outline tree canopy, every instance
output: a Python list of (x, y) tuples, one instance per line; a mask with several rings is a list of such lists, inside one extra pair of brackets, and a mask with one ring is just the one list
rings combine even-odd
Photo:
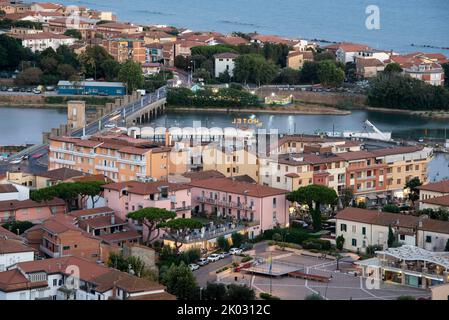
[(197, 285), (195, 277), (192, 272), (187, 265), (183, 261), (178, 265), (172, 264), (169, 268), (164, 274), (162, 279), (162, 283), (167, 287), (167, 291), (172, 294), (176, 296), (179, 300), (190, 300), (195, 298), (196, 293)]
[(195, 229), (199, 229), (203, 227), (203, 224), (197, 220), (189, 218), (178, 218), (159, 223), (157, 227), (165, 230), (170, 236), (174, 241), (174, 246), (178, 252), (182, 245), (181, 241), (189, 234), (191, 230)]
[(278, 71), (278, 66), (270, 60), (266, 60), (263, 56), (256, 54), (246, 54), (238, 57), (235, 60), (234, 76), (237, 81), (243, 83), (254, 83), (259, 85), (263, 84), (267, 84), (271, 82), (277, 75)]
[[(148, 233), (146, 241), (147, 245), (152, 241), (158, 238), (160, 233), (158, 226), (163, 223), (170, 219), (174, 219), (176, 217), (176, 213), (174, 212), (159, 208), (153, 207), (148, 208), (144, 208), (127, 214), (128, 218), (135, 220), (145, 225), (148, 229)], [(152, 238), (152, 234), (156, 231), (156, 233)]]
[(118, 75), (118, 78), (121, 82), (126, 83), (128, 92), (131, 93), (136, 90), (142, 88), (144, 84), (144, 77), (141, 69), (140, 64), (132, 60), (128, 60), (121, 65)]

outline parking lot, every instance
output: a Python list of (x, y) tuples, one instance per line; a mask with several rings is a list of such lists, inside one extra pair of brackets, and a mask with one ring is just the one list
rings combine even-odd
[[(377, 289), (371, 289), (370, 282), (365, 278), (355, 275), (351, 272), (354, 268), (351, 262), (339, 262), (339, 267), (340, 271), (337, 271), (337, 262), (332, 260), (306, 256), (301, 256), (294, 254), (287, 256), (283, 251), (282, 257), (280, 252), (274, 252), (273, 257), (281, 256), (279, 260), (291, 263), (295, 263), (304, 267), (303, 272), (310, 274), (322, 276), (331, 277), (330, 281), (326, 283), (307, 280), (285, 276), (281, 277), (273, 277), (270, 282), (270, 276), (255, 275), (243, 272), (236, 273), (232, 273), (223, 278), (220, 282), (227, 284), (234, 283), (245, 284), (255, 289), (257, 295), (262, 292), (270, 292), (270, 286), (272, 294), (286, 300), (302, 300), (307, 296), (311, 294), (319, 294), (326, 299), (333, 300), (394, 300), (400, 296), (429, 297), (430, 293), (426, 290), (394, 284), (384, 283)], [(270, 253), (265, 253), (266, 257)]]

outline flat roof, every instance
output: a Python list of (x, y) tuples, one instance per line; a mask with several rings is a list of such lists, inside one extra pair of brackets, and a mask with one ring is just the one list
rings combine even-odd
[(108, 87), (125, 87), (123, 83), (119, 82), (110, 82), (90, 81), (86, 81), (74, 82), (62, 80), (58, 82), (58, 86), (72, 86), (76, 84), (80, 86), (89, 86)]
[(419, 260), (437, 264), (449, 269), (449, 253), (445, 252), (434, 252), (423, 249), (415, 246), (409, 245), (402, 245), (401, 247), (395, 248), (389, 248), (385, 250), (381, 251), (376, 251), (376, 254), (383, 254), (394, 257), (394, 258), (408, 261), (415, 260)]

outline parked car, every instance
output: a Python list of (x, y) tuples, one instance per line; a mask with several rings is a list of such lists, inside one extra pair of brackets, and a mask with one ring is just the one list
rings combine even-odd
[(41, 90), (40, 90), (36, 88), (32, 90), (34, 94), (40, 94), (41, 92)]
[(8, 88), (7, 90), (8, 92), (12, 92), (15, 90), (12, 88)]
[(193, 264), (189, 264), (189, 267), (191, 271), (195, 271), (195, 270), (199, 269), (200, 266), (197, 264), (191, 263)]
[(229, 252), (229, 254), (233, 255), (240, 254), (243, 252), (242, 249), (238, 248), (231, 248)]
[(230, 253), (228, 252), (221, 252), (219, 253), (220, 259), (223, 259), (230, 256)]
[(197, 262), (198, 265), (203, 266), (208, 264), (209, 262), (210, 261), (206, 258), (200, 258)]
[(211, 254), (207, 259), (211, 262), (215, 262), (219, 260), (220, 259), (220, 255), (218, 254)]
[(253, 248), (253, 244), (246, 242), (244, 243), (240, 246), (240, 249), (243, 251), (251, 250)]

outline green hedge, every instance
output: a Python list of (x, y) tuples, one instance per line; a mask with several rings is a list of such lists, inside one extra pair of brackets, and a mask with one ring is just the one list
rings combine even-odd
[(115, 99), (114, 98), (102, 97), (95, 97), (91, 96), (85, 97), (86, 96), (80, 97), (75, 97), (77, 98), (72, 97), (62, 96), (52, 96), (48, 97), (45, 97), (45, 103), (50, 104), (64, 104), (71, 100), (77, 99), (75, 100), (85, 101), (87, 105), (105, 105), (106, 103), (110, 103), (115, 101)]
[(326, 240), (319, 239), (315, 239), (311, 238), (303, 242), (302, 245), (304, 249), (324, 250), (330, 250), (332, 247), (330, 241)]
[(232, 88), (220, 89), (216, 92), (210, 89), (199, 90), (194, 92), (186, 88), (173, 88), (168, 91), (167, 98), (167, 103), (173, 106), (192, 107), (207, 108), (211, 107), (224, 108), (236, 108), (255, 107), (260, 106), (260, 102), (257, 96), (247, 92)]
[(266, 300), (282, 300), (279, 297), (272, 295), (268, 293), (263, 292), (261, 293), (260, 294), (260, 298)]

